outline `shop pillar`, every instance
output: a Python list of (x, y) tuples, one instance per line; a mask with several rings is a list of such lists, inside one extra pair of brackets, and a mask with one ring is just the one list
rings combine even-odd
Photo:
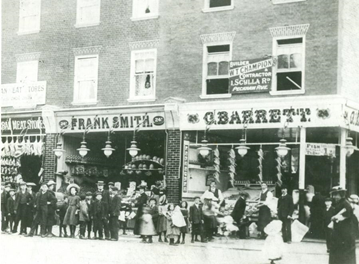
[(167, 195), (168, 201), (172, 203), (177, 203), (180, 199), (180, 164), (181, 156), (180, 158), (181, 148), (181, 134), (180, 130), (169, 130), (167, 133), (167, 143), (166, 150), (167, 148), (166, 161), (166, 173)]
[(44, 172), (44, 181), (55, 180), (56, 155), (55, 157), (53, 150), (56, 146), (56, 134), (48, 134), (46, 135), (45, 144), (45, 150), (43, 154), (44, 156), (44, 162), (43, 166)]
[(299, 188), (300, 190), (304, 190), (305, 186), (305, 173), (306, 149), (306, 128), (304, 127), (300, 127), (300, 143), (299, 170)]
[(340, 187), (345, 188), (346, 186), (346, 152), (347, 150), (345, 146), (346, 146), (346, 142), (347, 132), (345, 128), (340, 128), (340, 140), (339, 138), (340, 144), (340, 166), (339, 185)]

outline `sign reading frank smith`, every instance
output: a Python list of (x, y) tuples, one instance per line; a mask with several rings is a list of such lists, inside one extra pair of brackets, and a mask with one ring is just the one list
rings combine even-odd
[(236, 94), (258, 92), (269, 92), (271, 87), (272, 75), (272, 67), (274, 64), (273, 58), (261, 58), (257, 59), (237, 61), (231, 61), (229, 66), (230, 80), (230, 90), (232, 94)]

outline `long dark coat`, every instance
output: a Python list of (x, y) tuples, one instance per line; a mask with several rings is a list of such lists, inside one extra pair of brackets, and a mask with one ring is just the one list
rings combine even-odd
[(239, 225), (244, 215), (246, 207), (246, 202), (241, 196), (237, 201), (231, 214), (232, 217), (235, 222)]
[(134, 233), (135, 235), (139, 235), (141, 220), (142, 222), (141, 218), (143, 214), (143, 208), (144, 206), (147, 202), (148, 198), (146, 194), (144, 193), (142, 193), (138, 199), (136, 205), (135, 203), (135, 207), (137, 207), (137, 211), (135, 219)]
[(346, 219), (337, 223), (334, 223), (334, 227), (332, 237), (332, 243), (329, 258), (329, 264), (356, 264), (355, 242), (355, 238), (353, 222), (353, 216), (354, 218), (353, 210), (350, 204), (346, 199), (342, 199), (336, 204), (335, 209), (335, 214), (339, 213), (345, 207), (346, 211), (343, 215)]

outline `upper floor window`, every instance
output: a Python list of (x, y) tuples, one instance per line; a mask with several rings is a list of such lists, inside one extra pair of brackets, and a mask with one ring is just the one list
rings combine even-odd
[(221, 11), (225, 10), (229, 10), (234, 8), (234, 0), (204, 0), (204, 7), (203, 12)]
[(36, 82), (38, 79), (38, 60), (33, 60), (31, 61), (26, 61), (18, 62), (17, 65), (17, 72), (16, 81), (17, 83), (21, 83)]
[(156, 80), (156, 73), (157, 53), (157, 49), (150, 49), (148, 50), (138, 50), (132, 51), (131, 58), (131, 75), (130, 100), (155, 100)]
[(273, 4), (283, 4), (288, 3), (299, 2), (303, 2), (307, 0), (272, 0)]
[(204, 72), (204, 95), (208, 95), (229, 94), (229, 62), (231, 59), (231, 44), (227, 43), (226, 44), (214, 45), (206, 45), (204, 49), (204, 66), (203, 64)]
[(133, 7), (132, 20), (136, 20), (149, 19), (156, 18), (158, 17), (159, 1), (160, 0), (133, 0)]
[(75, 67), (74, 90), (74, 98), (73, 103), (96, 103), (97, 101), (98, 74), (98, 63), (99, 55), (86, 55), (84, 56), (79, 56), (75, 57)]
[(99, 25), (100, 21), (100, 14), (101, 0), (77, 0), (77, 9), (76, 24), (75, 26), (79, 27), (88, 26), (92, 26)]
[(40, 31), (40, 27), (41, 5), (41, 0), (22, 0), (20, 1), (19, 22), (19, 34), (24, 34), (37, 33)]

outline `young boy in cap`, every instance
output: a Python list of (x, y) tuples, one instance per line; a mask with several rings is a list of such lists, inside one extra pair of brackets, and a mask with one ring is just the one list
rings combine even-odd
[(55, 195), (48, 191), (48, 187), (46, 183), (42, 183), (41, 188), (41, 192), (40, 190), (36, 205), (37, 213), (40, 221), (41, 231), (41, 237), (45, 237), (46, 233), (46, 230), (48, 226), (48, 207), (54, 205), (52, 204), (56, 204), (57, 199), (56, 199)]
[(203, 221), (203, 214), (202, 209), (200, 205), (200, 197), (195, 197), (194, 199), (194, 203), (190, 208), (189, 216), (189, 220), (192, 226), (192, 234), (191, 243), (194, 243), (194, 241), (199, 241), (197, 236), (201, 236), (201, 233)]
[(92, 222), (92, 216), (91, 212), (92, 212), (93, 201), (92, 196), (93, 196), (91, 192), (86, 192), (86, 200), (85, 200), (87, 204), (89, 215), (89, 220), (87, 222), (87, 231), (88, 235), (87, 238), (90, 239), (91, 239)]
[(67, 225), (64, 225), (63, 223), (66, 213), (68, 206), (68, 197), (65, 193), (62, 198), (63, 199), (59, 199), (57, 203), (57, 212), (59, 216), (60, 221), (59, 228), (59, 237), (68, 237), (67, 230)]
[[(97, 188), (96, 194), (98, 192), (100, 192), (102, 196), (102, 201), (106, 206), (107, 209), (109, 202), (109, 195), (110, 197), (109, 191), (104, 189), (104, 182), (102, 181), (98, 181), (97, 186), (98, 190)], [(107, 238), (108, 240), (110, 235), (109, 232), (109, 226), (107, 220), (104, 220), (103, 223), (104, 232), (106, 240)]]
[(120, 214), (121, 204), (121, 199), (118, 195), (118, 191), (117, 187), (113, 187), (110, 191), (109, 206), (108, 205), (109, 212), (108, 210), (109, 216), (109, 227), (111, 235), (111, 240), (113, 241), (117, 241), (118, 239), (119, 225), (118, 218)]
[(28, 201), (26, 208), (26, 229), (27, 227), (31, 228), (34, 217), (35, 210), (34, 209), (35, 198), (35, 194), (32, 189), (36, 184), (31, 182), (27, 182), (29, 183), (26, 183), (27, 192), (30, 196), (31, 198), (32, 199)]
[(104, 222), (108, 223), (107, 222), (107, 205), (102, 199), (102, 192), (96, 192), (95, 200), (93, 203), (91, 215), (92, 217), (93, 223), (94, 239), (98, 239), (103, 240), (103, 234)]
[(15, 191), (14, 189), (10, 189), (9, 191), (9, 195), (10, 195), (7, 201), (7, 212), (9, 224), (10, 231), (13, 233), (16, 233), (16, 229), (15, 231), (14, 226), (16, 219), (15, 202)]
[(51, 194), (53, 198), (50, 204), (48, 204), (47, 227), (47, 236), (49, 237), (53, 237), (52, 231), (53, 225), (57, 224), (56, 223), (56, 219), (55, 217), (57, 198), (56, 200), (55, 189), (56, 183), (52, 180), (51, 180), (47, 183), (48, 189), (48, 193), (50, 193)]
[(17, 233), (17, 228), (20, 221), (21, 221), (20, 231), (20, 235), (25, 234), (26, 234), (26, 230), (27, 222), (26, 224), (27, 218), (27, 205), (31, 203), (33, 198), (32, 197), (27, 191), (25, 182), (21, 182), (20, 185), (20, 190), (16, 193), (15, 200), (15, 205), (16, 219), (14, 229)]
[(332, 239), (332, 229), (327, 226), (331, 223), (332, 216), (333, 217), (335, 214), (335, 210), (333, 206), (332, 205), (332, 199), (330, 198), (326, 198), (325, 203), (326, 209), (325, 207), (324, 216), (324, 227), (326, 240), (327, 252), (330, 252), (331, 243)]
[(8, 220), (7, 205), (7, 201), (10, 196), (9, 192), (11, 188), (11, 183), (7, 182), (6, 182), (4, 186), (4, 189), (1, 194), (1, 219), (2, 217), (1, 229), (3, 233), (6, 233), (7, 231), (9, 219)]
[(86, 195), (82, 194), (81, 193), (80, 198), (81, 200), (79, 204), (79, 216), (80, 230), (80, 234), (79, 238), (82, 239), (86, 238), (85, 237), (85, 233), (87, 225), (87, 224), (90, 220), (90, 216), (89, 209), (88, 205), (86, 201)]

